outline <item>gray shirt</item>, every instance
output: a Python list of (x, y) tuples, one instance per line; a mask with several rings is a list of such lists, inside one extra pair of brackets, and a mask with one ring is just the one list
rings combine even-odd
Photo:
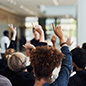
[(12, 86), (11, 82), (5, 77), (1, 75), (0, 76), (0, 86)]

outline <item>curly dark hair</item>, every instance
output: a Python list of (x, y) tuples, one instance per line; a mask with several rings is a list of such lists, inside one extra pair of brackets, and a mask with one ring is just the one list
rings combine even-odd
[(76, 48), (71, 51), (72, 55), (72, 59), (73, 61), (77, 66), (78, 67), (82, 69), (84, 69), (86, 65), (86, 51), (80, 48)]
[(46, 46), (42, 46), (40, 47), (36, 47), (36, 49), (34, 49), (31, 51), (30, 58), (31, 64), (33, 68), (35, 73), (36, 79), (41, 80), (39, 79), (43, 78), (47, 80), (49, 79), (52, 72), (53, 72), (54, 68), (59, 66), (61, 63), (63, 58), (65, 58), (64, 55), (65, 54), (63, 54), (59, 51), (56, 49), (52, 47)]

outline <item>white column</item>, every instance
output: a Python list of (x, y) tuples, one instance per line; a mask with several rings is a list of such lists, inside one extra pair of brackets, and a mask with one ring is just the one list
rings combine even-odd
[(78, 0), (78, 23), (77, 36), (77, 44), (81, 46), (82, 46), (82, 43), (86, 42), (86, 0)]

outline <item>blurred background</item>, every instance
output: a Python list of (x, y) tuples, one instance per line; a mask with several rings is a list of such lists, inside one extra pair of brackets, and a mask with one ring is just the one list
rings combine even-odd
[[(85, 25), (86, 19), (86, 13), (85, 11), (86, 7), (85, 2), (86, 4), (86, 0), (0, 0), (0, 40), (3, 35), (3, 31), (5, 30), (9, 30), (10, 34), (11, 33), (10, 29), (8, 25), (11, 24), (12, 24), (17, 27), (17, 42), (16, 44), (17, 50), (22, 50), (19, 48), (21, 48), (20, 44), (20, 40), (22, 40), (22, 37), (25, 37), (26, 41), (28, 41), (32, 39), (33, 38), (32, 27), (31, 23), (35, 24), (34, 25), (38, 24), (42, 25), (42, 27), (45, 33), (45, 37), (49, 44), (51, 43), (50, 40), (53, 33), (52, 23), (54, 23), (56, 27), (56, 25), (61, 25), (63, 31), (66, 38), (69, 37), (71, 37), (71, 40), (74, 41), (73, 46), (72, 44), (71, 49), (78, 45), (81, 46), (83, 42), (86, 42), (86, 23)], [(57, 45), (59, 48), (59, 41), (57, 37)]]

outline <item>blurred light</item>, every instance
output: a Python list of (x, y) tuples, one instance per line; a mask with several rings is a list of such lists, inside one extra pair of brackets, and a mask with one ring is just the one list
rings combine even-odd
[(12, 3), (15, 5), (17, 5), (17, 2)]
[(6, 0), (9, 1), (11, 0)]
[(23, 7), (23, 5), (20, 5), (21, 10)]
[(57, 0), (53, 0), (54, 3), (57, 7), (59, 4)]
[(14, 1), (15, 0), (10, 0), (10, 3), (13, 3)]

